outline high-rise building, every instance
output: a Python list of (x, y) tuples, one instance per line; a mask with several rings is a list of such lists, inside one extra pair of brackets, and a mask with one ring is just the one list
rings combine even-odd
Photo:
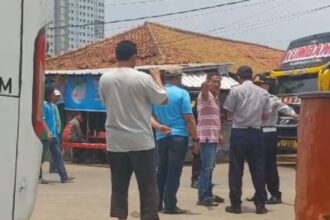
[(47, 29), (48, 55), (56, 55), (94, 42), (104, 38), (104, 0), (54, 0), (54, 13), (53, 20), (49, 24)]

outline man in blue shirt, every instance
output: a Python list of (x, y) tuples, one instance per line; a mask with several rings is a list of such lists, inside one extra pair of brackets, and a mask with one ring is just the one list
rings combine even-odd
[[(181, 82), (182, 71), (178, 69), (173, 69), (165, 71), (165, 89), (168, 95), (168, 104), (163, 106), (159, 105), (152, 105), (154, 118), (152, 118), (152, 123), (154, 128), (157, 129), (156, 134), (158, 157), (158, 169), (157, 174), (160, 199), (159, 208), (166, 214), (184, 214), (186, 211), (177, 207), (177, 201), (176, 194), (178, 190), (180, 182), (180, 178), (184, 161), (188, 148), (188, 132), (192, 137), (193, 141), (197, 144), (199, 142), (196, 129), (196, 123), (192, 112), (190, 96), (188, 92), (178, 86)], [(168, 133), (163, 129), (167, 127), (169, 128)], [(198, 146), (194, 149), (197, 150)]]
[[(48, 150), (50, 150), (54, 165), (57, 170), (59, 175), (61, 179), (61, 183), (71, 182), (74, 178), (68, 176), (65, 167), (61, 151), (59, 145), (58, 138), (58, 134), (56, 126), (55, 112), (51, 102), (54, 97), (54, 89), (49, 86), (45, 86), (45, 99), (43, 108), (44, 112), (43, 120), (43, 133), (42, 140), (43, 146), (42, 163), (44, 162), (45, 156)], [(43, 184), (49, 183), (42, 178), (42, 169), (40, 169), (39, 182)]]

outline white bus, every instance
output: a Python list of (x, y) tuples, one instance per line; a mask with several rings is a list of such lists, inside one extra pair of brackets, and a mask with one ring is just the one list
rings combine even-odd
[(25, 220), (30, 217), (35, 201), (42, 150), (41, 142), (38, 137), (41, 132), (44, 76), (45, 54), (46, 45), (45, 32), (45, 27), (50, 13), (51, 5), (48, 4), (49, 0), (0, 0), (0, 15), (1, 13), (0, 26), (1, 33), (0, 42), (0, 138), (1, 142), (0, 147), (0, 174), (1, 178), (0, 191), (0, 220)]

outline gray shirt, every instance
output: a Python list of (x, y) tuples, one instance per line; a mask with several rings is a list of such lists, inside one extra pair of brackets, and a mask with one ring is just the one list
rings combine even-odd
[(295, 111), (290, 107), (281, 101), (281, 99), (276, 96), (272, 95), (270, 95), (270, 99), (271, 113), (270, 111), (268, 120), (263, 123), (263, 126), (266, 127), (275, 127), (277, 123), (278, 119), (278, 113), (280, 112), (285, 115), (288, 116), (295, 114)]
[(167, 96), (166, 91), (159, 88), (150, 75), (131, 68), (115, 68), (102, 75), (100, 79), (99, 86), (101, 99), (106, 108), (107, 113), (106, 124), (105, 122), (107, 145), (107, 150), (113, 152), (143, 151), (151, 149), (155, 147), (153, 134), (151, 126), (151, 103), (160, 104), (166, 100)]
[(83, 136), (80, 126), (80, 122), (75, 118), (74, 118), (69, 122), (72, 126), (70, 136), (71, 141), (75, 142), (79, 142), (82, 141), (83, 137)]
[(233, 87), (228, 95), (224, 104), (224, 108), (233, 113), (233, 128), (250, 128), (248, 127), (256, 128), (260, 128), (262, 124), (262, 113), (270, 113), (270, 104), (269, 93), (265, 90), (257, 86), (251, 81), (245, 81), (241, 85)]

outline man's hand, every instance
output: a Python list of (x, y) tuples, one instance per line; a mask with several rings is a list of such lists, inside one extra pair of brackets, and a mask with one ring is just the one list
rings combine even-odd
[(51, 140), (53, 137), (53, 135), (49, 132), (47, 135), (48, 140)]
[(171, 133), (171, 128), (168, 127), (164, 125), (160, 125), (158, 129), (162, 134), (166, 135), (170, 135)]
[(219, 137), (219, 144), (223, 144), (224, 142), (224, 138), (222, 134), (220, 134)]
[(192, 152), (194, 155), (198, 155), (200, 152), (200, 143), (194, 142), (193, 143), (193, 147)]
[(296, 121), (299, 121), (299, 115), (295, 113), (290, 116)]

